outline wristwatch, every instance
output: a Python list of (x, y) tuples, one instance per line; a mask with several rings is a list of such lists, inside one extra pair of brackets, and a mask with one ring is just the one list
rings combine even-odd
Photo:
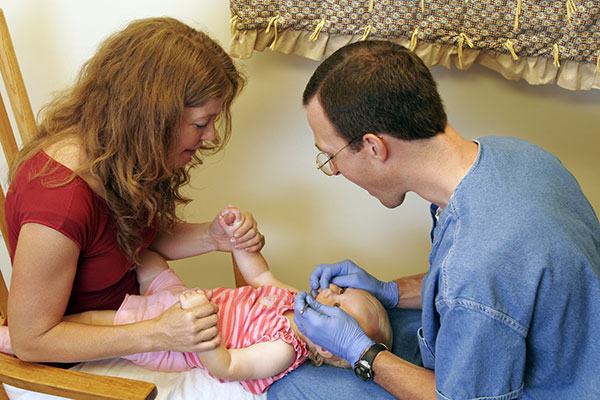
[(354, 365), (353, 369), (356, 375), (357, 376), (364, 381), (371, 381), (374, 377), (374, 373), (372, 369), (372, 365), (375, 358), (379, 352), (389, 350), (385, 345), (380, 343), (376, 343), (369, 348)]

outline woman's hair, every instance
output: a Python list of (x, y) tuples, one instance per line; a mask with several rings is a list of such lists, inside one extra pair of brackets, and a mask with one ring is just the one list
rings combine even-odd
[(107, 202), (114, 215), (118, 242), (123, 252), (131, 259), (137, 261), (145, 230), (154, 226), (170, 230), (179, 220), (176, 213), (176, 206), (190, 202), (180, 193), (181, 186), (189, 182), (189, 169), (203, 162), (198, 155), (184, 168), (176, 168), (173, 163), (173, 152), (185, 107), (199, 106), (211, 98), (218, 98), (224, 101), (219, 121), (220, 133), (215, 143), (202, 145), (202, 154), (218, 152), (228, 139), (231, 130), (230, 106), (246, 82), (223, 49), (206, 34), (171, 18), (149, 18), (131, 22), (126, 28), (108, 37), (99, 47), (95, 55), (84, 64), (74, 85), (59, 94), (41, 110), (37, 137), (25, 146), (11, 167), (9, 180), (13, 179), (17, 169), (25, 160), (46, 147), (70, 135), (78, 138), (82, 145), (85, 161), (74, 173), (88, 174), (103, 185)]
[[(383, 343), (388, 349), (392, 350), (393, 338), (393, 333), (387, 312), (381, 303), (372, 295), (368, 294), (366, 298), (369, 302), (377, 318), (376, 325), (369, 325), (366, 319), (357, 318), (359, 324), (364, 331), (370, 338), (378, 343)], [(340, 368), (353, 368), (347, 360), (336, 356), (331, 358), (327, 358), (320, 355), (314, 345), (308, 345), (309, 358), (315, 367), (325, 364)]]
[[(348, 141), (361, 137), (367, 133), (385, 133), (403, 140), (426, 139), (444, 131), (447, 123), (446, 114), (434, 80), (428, 68), (416, 54), (402, 46), (391, 41), (375, 40), (366, 40), (353, 43), (340, 48), (318, 66), (306, 86), (303, 96), (303, 103), (305, 107), (315, 96), (329, 119), (340, 135)], [(356, 150), (362, 145), (362, 141), (356, 141), (350, 146)]]

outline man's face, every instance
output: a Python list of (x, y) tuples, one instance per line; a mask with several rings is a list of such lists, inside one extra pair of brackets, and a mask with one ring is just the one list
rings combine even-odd
[[(383, 205), (390, 208), (396, 207), (404, 201), (405, 192), (398, 195), (391, 178), (382, 162), (375, 157), (369, 146), (364, 144), (360, 151), (354, 152), (350, 147), (339, 152), (332, 161), (332, 168), (335, 175), (342, 175), (347, 179), (366, 190), (373, 196), (380, 200)], [(308, 121), (313, 133), (316, 147), (330, 156), (335, 154), (347, 144), (347, 140), (341, 137), (329, 119), (316, 96), (311, 99), (306, 108)]]

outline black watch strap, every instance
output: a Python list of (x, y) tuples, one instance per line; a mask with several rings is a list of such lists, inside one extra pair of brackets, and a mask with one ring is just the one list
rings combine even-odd
[(377, 355), (382, 351), (387, 351), (388, 349), (385, 345), (380, 343), (376, 343), (369, 348), (354, 365), (354, 371), (356, 375), (360, 378), (365, 381), (369, 381), (374, 378), (374, 374), (372, 368), (373, 362)]

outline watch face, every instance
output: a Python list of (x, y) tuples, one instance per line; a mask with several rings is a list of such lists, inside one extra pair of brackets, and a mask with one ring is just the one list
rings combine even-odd
[(373, 376), (372, 371), (368, 363), (363, 360), (359, 360), (359, 361), (355, 363), (354, 370), (355, 374), (361, 379), (364, 381), (369, 381), (373, 379)]

